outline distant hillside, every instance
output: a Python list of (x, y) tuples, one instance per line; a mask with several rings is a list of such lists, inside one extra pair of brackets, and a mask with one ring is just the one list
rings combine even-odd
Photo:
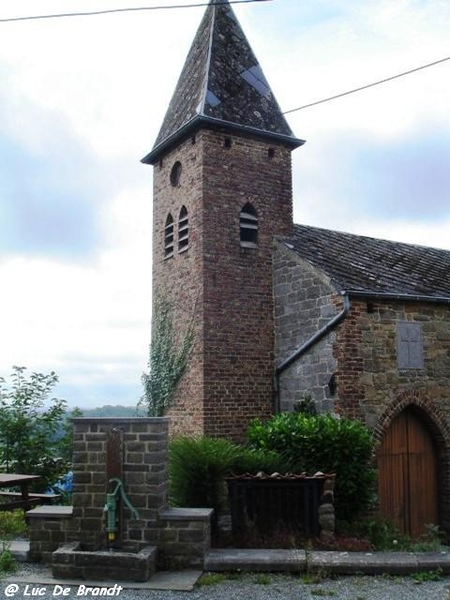
[(138, 409), (132, 406), (112, 405), (105, 405), (100, 407), (86, 409), (82, 408), (80, 409), (83, 417), (127, 417), (146, 416), (144, 409)]

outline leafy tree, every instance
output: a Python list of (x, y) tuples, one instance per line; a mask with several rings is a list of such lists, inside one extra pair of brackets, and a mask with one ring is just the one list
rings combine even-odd
[(0, 463), (5, 471), (11, 472), (40, 475), (42, 479), (34, 486), (34, 490), (45, 490), (49, 484), (53, 483), (68, 470), (68, 458), (63, 456), (63, 430), (66, 407), (65, 400), (50, 397), (53, 388), (59, 379), (53, 371), (49, 374), (33, 373), (27, 378), (25, 374), (26, 368), (14, 366), (11, 376), (11, 382), (9, 387), (4, 378), (0, 377)]
[(194, 332), (192, 323), (182, 337), (174, 333), (172, 304), (164, 299), (160, 299), (157, 303), (153, 320), (152, 337), (149, 360), (149, 373), (142, 376), (142, 381), (144, 388), (144, 394), (139, 403), (146, 405), (148, 416), (154, 417), (163, 416), (173, 400), (177, 385), (185, 371), (190, 352), (192, 348), (194, 339)]

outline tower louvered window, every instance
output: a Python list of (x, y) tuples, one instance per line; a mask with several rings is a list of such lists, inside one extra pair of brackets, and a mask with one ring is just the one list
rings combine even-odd
[(185, 251), (188, 249), (189, 239), (189, 227), (188, 212), (185, 206), (182, 206), (179, 217), (178, 230), (178, 252), (180, 253)]
[(251, 204), (247, 203), (242, 209), (240, 213), (240, 243), (242, 247), (256, 247), (258, 240), (258, 218), (255, 210)]
[(174, 221), (172, 215), (169, 213), (167, 217), (164, 232), (164, 257), (169, 258), (173, 256), (174, 248)]

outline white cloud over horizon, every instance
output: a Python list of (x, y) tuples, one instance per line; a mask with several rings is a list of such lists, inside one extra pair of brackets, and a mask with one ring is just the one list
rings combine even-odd
[[(138, 162), (151, 149), (204, 8), (195, 8), (0, 24), (0, 181), (3, 198), (0, 207), (0, 268), (1, 296), (0, 329), (4, 342), (0, 347), (0, 375), (7, 376), (13, 364), (26, 365), (30, 371), (57, 371), (60, 381), (57, 392), (73, 405), (88, 406), (112, 403), (135, 405), (141, 393), (140, 377), (147, 364), (151, 311), (151, 168)], [(287, 116), (295, 134), (308, 142), (293, 154), (294, 214), (297, 222), (389, 239), (450, 249), (450, 121), (448, 117), (450, 61), (385, 84)], [(276, 0), (233, 7), (279, 102), (285, 111), (443, 58), (448, 54), (450, 3), (443, 0), (310, 0)], [(75, 10), (70, 0), (41, 0), (38, 9), (32, 0), (20, 0), (0, 8), (0, 18)], [(76, 11), (127, 6), (123, 0), (80, 0)]]

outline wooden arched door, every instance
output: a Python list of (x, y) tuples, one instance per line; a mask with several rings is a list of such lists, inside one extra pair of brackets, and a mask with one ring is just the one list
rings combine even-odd
[(392, 520), (400, 530), (414, 537), (425, 532), (427, 524), (439, 525), (438, 510), (438, 500), (437, 457), (435, 445), (429, 429), (420, 417), (420, 412), (412, 407), (408, 407), (394, 419), (386, 432), (378, 454), (378, 486), (380, 511), (382, 515)]

